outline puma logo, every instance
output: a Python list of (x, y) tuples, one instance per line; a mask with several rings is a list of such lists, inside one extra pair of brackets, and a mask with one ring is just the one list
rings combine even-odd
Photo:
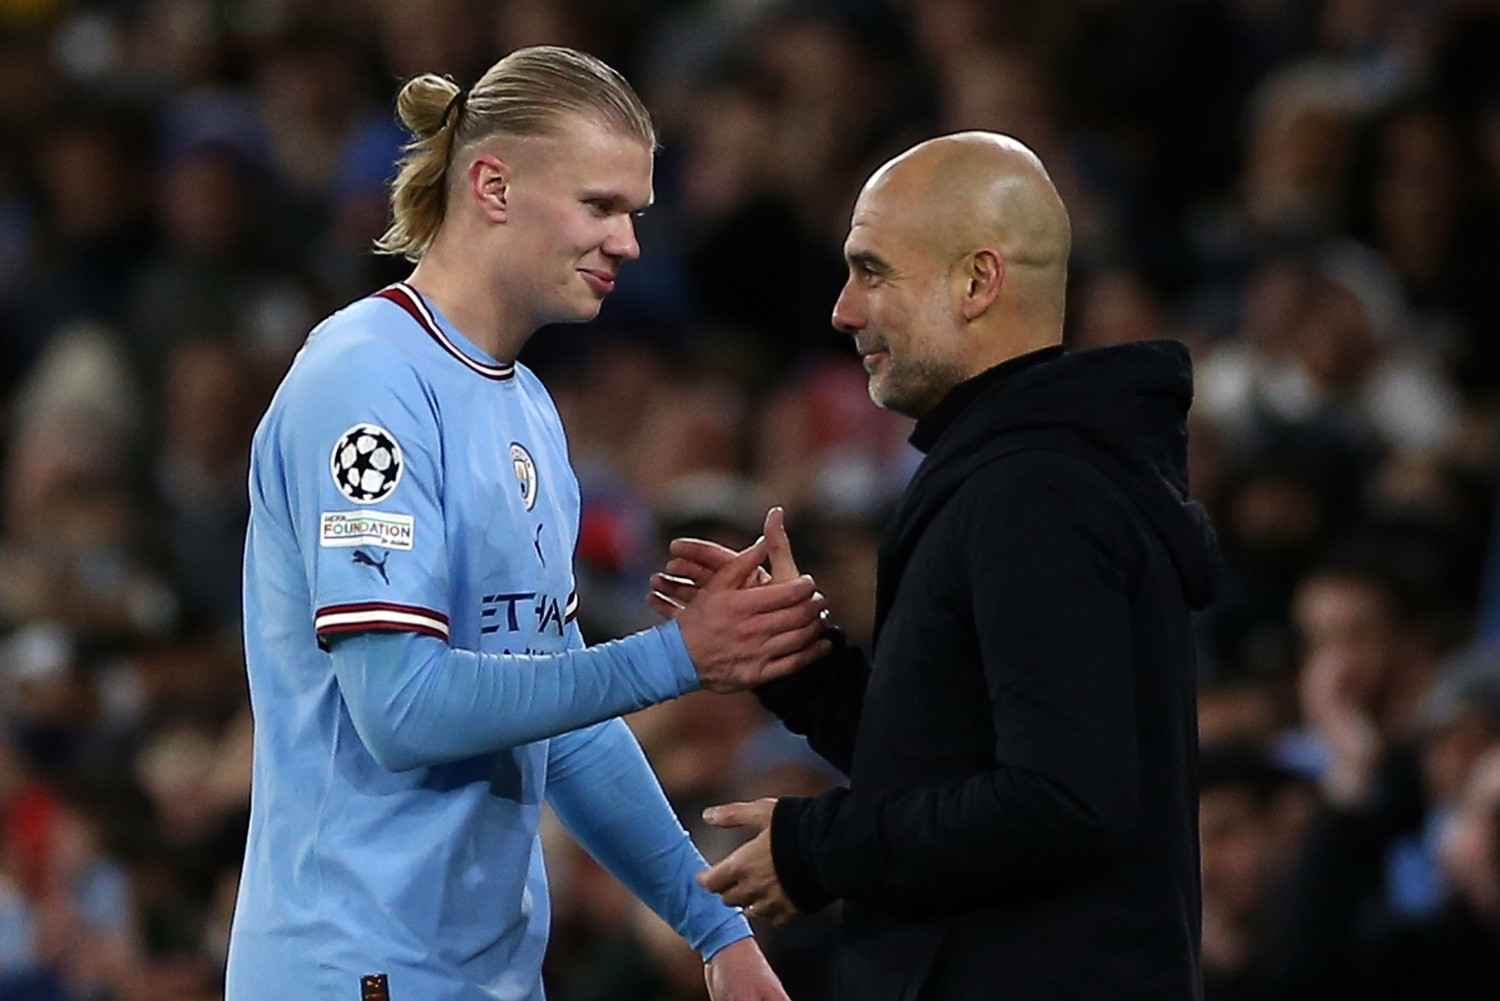
[(389, 553), (385, 554), (385, 558), (378, 562), (363, 550), (355, 550), (351, 556), (355, 563), (369, 566), (377, 570), (385, 584), (389, 586), (389, 579), (385, 568), (385, 564), (389, 557)]

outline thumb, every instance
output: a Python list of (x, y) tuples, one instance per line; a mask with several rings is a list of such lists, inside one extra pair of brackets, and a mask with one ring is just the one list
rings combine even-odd
[(783, 507), (777, 506), (770, 509), (765, 520), (764, 533), (771, 566), (772, 580), (778, 582), (794, 581), (800, 574), (792, 554), (789, 540), (785, 530), (785, 513)]
[(736, 589), (744, 585), (748, 579), (767, 558), (767, 542), (763, 536), (752, 545), (718, 568), (703, 587), (707, 591)]

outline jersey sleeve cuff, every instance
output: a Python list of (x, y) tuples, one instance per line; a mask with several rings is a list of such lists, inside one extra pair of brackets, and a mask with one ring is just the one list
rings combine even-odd
[(752, 933), (747, 920), (739, 913), (735, 913), (730, 920), (723, 923), (702, 941), (697, 950), (700, 956), (705, 963), (712, 959), (715, 954), (730, 944), (751, 937)]
[(657, 627), (670, 665), (679, 688), (679, 694), (686, 694), (699, 689), (701, 684), (697, 671), (689, 654), (678, 625), (675, 619)]
[(319, 645), (325, 647), (328, 640), (338, 636), (365, 631), (388, 632), (414, 632), (435, 637), (447, 641), (449, 637), (449, 621), (447, 615), (424, 607), (384, 602), (358, 602), (324, 606), (315, 612), (314, 625)]

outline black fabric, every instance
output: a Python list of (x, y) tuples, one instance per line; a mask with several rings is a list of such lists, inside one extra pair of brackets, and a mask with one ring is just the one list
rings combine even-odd
[(771, 851), (792, 901), (808, 911), (840, 897), (845, 903), (838, 976), (843, 999), (1172, 999), (1201, 997), (1196, 799), (1196, 676), (1188, 612), (1211, 601), (1219, 574), (1216, 544), (1202, 508), (1187, 499), (1185, 418), (1191, 399), (1191, 362), (1181, 344), (1155, 342), (1028, 359), (964, 383), (919, 426), (918, 441), (929, 448), (881, 547), (873, 659), (844, 644), (822, 663), (758, 690), (763, 703), (850, 777), (850, 786), (817, 797), (781, 799), (773, 816)]
[(1061, 344), (1024, 354), (1001, 363), (953, 388), (932, 410), (918, 421), (909, 438), (910, 443), (925, 455), (930, 452), (943, 432), (982, 394), (1026, 368), (1061, 357), (1066, 350)]

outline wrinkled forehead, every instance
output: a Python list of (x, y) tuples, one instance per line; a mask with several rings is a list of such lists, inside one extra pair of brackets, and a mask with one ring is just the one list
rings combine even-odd
[(940, 249), (944, 244), (946, 226), (941, 209), (933, 204), (928, 192), (900, 175), (883, 171), (876, 174), (860, 193), (853, 208), (846, 249), (877, 249), (881, 247), (897, 247), (930, 251)]

